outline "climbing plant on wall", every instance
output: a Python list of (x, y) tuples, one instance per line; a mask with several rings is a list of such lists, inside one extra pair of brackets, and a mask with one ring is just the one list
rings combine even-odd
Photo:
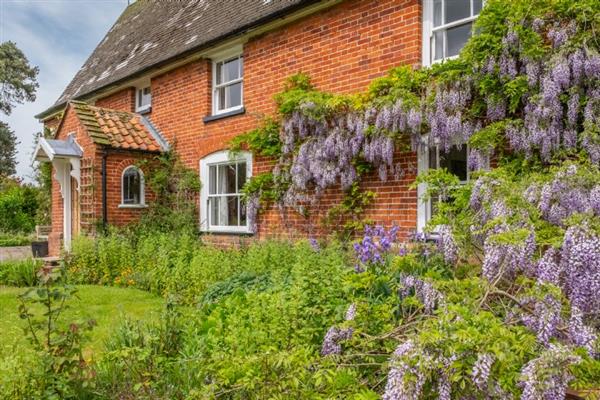
[[(394, 152), (436, 146), (446, 152), (453, 146), (469, 145), (468, 164), (473, 179), (466, 185), (460, 185), (457, 178), (441, 168), (420, 176), (414, 184), (427, 183), (426, 197), (435, 194), (442, 199), (429, 228), (435, 228), (439, 251), (447, 264), (458, 270), (474, 260), (481, 262), (469, 267), (478, 272), (477, 285), (485, 288), (474, 307), (457, 305), (421, 275), (400, 278), (400, 298), (414, 294), (426, 307), (420, 320), (410, 319), (421, 331), (396, 336), (400, 342), (391, 357), (384, 399), (445, 398), (461, 392), (477, 398), (561, 399), (576, 374), (578, 384), (588, 385), (598, 371), (600, 311), (600, 52), (600, 3), (594, 0), (518, 0), (511, 2), (489, 0), (477, 20), (472, 37), (458, 58), (426, 68), (399, 67), (373, 82), (365, 93), (341, 95), (318, 91), (304, 73), (291, 77), (276, 99), (278, 113), (268, 124), (237, 139), (234, 148), (245, 143), (254, 152), (277, 158), (272, 172), (254, 177), (246, 187), (248, 213), (253, 218), (266, 201), (307, 214), (329, 188), (340, 187), (350, 196), (356, 197), (366, 172), (375, 171), (381, 181), (406, 173), (395, 163)], [(363, 242), (357, 245), (357, 253), (363, 262), (356, 274), (367, 273), (381, 261), (371, 259), (382, 244), (388, 250), (390, 240), (385, 232), (368, 231)], [(346, 327), (332, 329), (325, 338), (324, 349), (343, 350), (336, 345), (353, 337)], [(504, 350), (477, 344), (477, 331), (503, 337)], [(520, 369), (509, 371), (505, 358), (513, 351), (518, 357), (511, 362)], [(527, 350), (511, 343), (528, 340), (534, 338)], [(467, 378), (476, 386), (465, 390)], [(496, 168), (485, 170), (491, 159)]]

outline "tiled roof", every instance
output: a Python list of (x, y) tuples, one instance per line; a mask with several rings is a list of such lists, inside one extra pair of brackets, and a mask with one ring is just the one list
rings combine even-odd
[(164, 141), (153, 127), (149, 120), (145, 119), (142, 115), (134, 113), (91, 106), (81, 102), (71, 101), (70, 103), (82, 124), (83, 124), (92, 140), (97, 144), (106, 145), (115, 148), (119, 148), (133, 150), (141, 150), (155, 152), (165, 150)]
[(176, 58), (207, 47), (235, 34), (241, 33), (320, 0), (188, 0), (184, 1), (138, 0), (128, 6), (87, 60), (52, 107), (39, 115), (41, 117), (64, 106), (68, 100), (81, 99), (86, 95), (156, 66), (163, 65)]

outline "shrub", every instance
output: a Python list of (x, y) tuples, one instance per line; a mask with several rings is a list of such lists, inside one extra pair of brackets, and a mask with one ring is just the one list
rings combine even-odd
[(0, 247), (23, 246), (30, 245), (33, 240), (33, 236), (29, 235), (10, 233), (0, 233)]
[[(309, 398), (317, 393), (336, 394), (348, 393), (360, 385), (346, 373), (340, 374), (324, 359), (324, 367), (319, 367), (321, 342), (328, 324), (343, 313), (347, 300), (342, 290), (344, 279), (352, 270), (347, 267), (345, 252), (334, 246), (316, 253), (307, 243), (268, 242), (255, 244), (244, 250), (217, 250), (202, 246), (195, 255), (189, 281), (182, 281), (198, 288), (195, 296), (202, 299), (198, 308), (179, 313), (167, 312), (161, 325), (136, 324), (126, 320), (107, 344), (108, 353), (99, 363), (96, 390), (106, 395), (117, 393), (120, 397), (208, 399), (217, 397), (241, 399), (286, 398)], [(207, 254), (215, 256), (211, 262), (201, 262)], [(220, 270), (223, 261), (227, 267)], [(207, 281), (194, 281), (201, 277)], [(326, 383), (330, 378), (336, 383)], [(166, 342), (174, 344), (163, 347)]]
[(15, 233), (28, 233), (33, 231), (35, 226), (35, 220), (38, 206), (37, 191), (34, 187), (27, 185), (21, 185), (15, 182), (6, 182), (0, 182), (0, 231)]
[(42, 262), (34, 259), (26, 259), (28, 260), (8, 261), (0, 263), (0, 285), (23, 287), (31, 287), (37, 285), (38, 281), (37, 274), (42, 265)]

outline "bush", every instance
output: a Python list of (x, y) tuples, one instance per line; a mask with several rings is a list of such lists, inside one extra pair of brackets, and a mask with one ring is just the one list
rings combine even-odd
[(33, 231), (35, 227), (35, 222), (38, 206), (37, 189), (28, 185), (19, 185), (17, 182), (0, 182), (0, 231), (14, 233), (28, 233)]
[[(340, 389), (334, 384), (319, 383), (323, 376), (337, 376), (336, 368), (319, 367), (321, 342), (328, 325), (343, 314), (347, 302), (343, 290), (345, 277), (352, 271), (347, 267), (345, 252), (335, 246), (317, 253), (306, 243), (267, 242), (255, 244), (244, 250), (218, 250), (202, 246), (194, 256), (186, 276), (181, 262), (174, 267), (184, 293), (193, 293), (186, 285), (196, 288), (195, 299), (201, 300), (197, 308), (178, 314), (172, 310), (166, 314), (160, 325), (137, 324), (126, 320), (107, 344), (107, 354), (98, 364), (96, 390), (106, 395), (117, 393), (120, 398), (176, 398), (207, 399), (216, 397), (241, 399), (286, 398), (309, 398), (318, 393), (345, 393), (349, 388)], [(360, 386), (357, 381), (347, 381), (350, 388)]]
[(28, 260), (6, 261), (0, 264), (0, 285), (23, 287), (31, 287), (37, 285), (38, 281), (37, 273), (42, 266), (42, 262), (32, 259), (26, 259)]
[(33, 240), (33, 236), (29, 235), (10, 233), (0, 233), (0, 247), (23, 246), (30, 245)]

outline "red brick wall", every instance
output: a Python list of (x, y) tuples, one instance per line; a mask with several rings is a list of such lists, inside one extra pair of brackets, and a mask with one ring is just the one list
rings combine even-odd
[(96, 106), (106, 108), (126, 111), (131, 112), (135, 112), (135, 98), (136, 92), (135, 88), (126, 88), (126, 89), (119, 91), (108, 96), (97, 100), (95, 104)]
[[(211, 114), (211, 63), (207, 60), (195, 61), (166, 73), (152, 78), (152, 111), (148, 116), (171, 143), (175, 143), (184, 163), (197, 171), (200, 159), (213, 152), (226, 149), (231, 138), (257, 126), (262, 115), (271, 115), (275, 109), (273, 95), (280, 91), (286, 78), (298, 72), (309, 73), (318, 89), (341, 93), (349, 93), (364, 90), (373, 79), (383, 75), (392, 67), (405, 64), (419, 66), (421, 57), (421, 9), (419, 0), (346, 0), (340, 4), (253, 39), (244, 45), (244, 98), (245, 114), (204, 123), (202, 118)], [(396, 154), (396, 161), (401, 163), (407, 173), (401, 180), (383, 183), (373, 176), (364, 181), (363, 187), (377, 193), (375, 203), (367, 210), (365, 217), (388, 226), (394, 224), (401, 226), (404, 234), (416, 227), (417, 191), (407, 189), (416, 174), (416, 154)], [(322, 230), (316, 218), (309, 223), (290, 210), (289, 218), (282, 221), (278, 211), (271, 210), (262, 213), (257, 237), (317, 234)], [(128, 162), (132, 161), (132, 155), (109, 155), (109, 222), (119, 224), (130, 222), (139, 215), (139, 210), (126, 210), (116, 208), (120, 202), (120, 174)], [(98, 106), (132, 111), (135, 107), (135, 90), (128, 88), (96, 101)], [(342, 193), (338, 190), (330, 190), (324, 197), (317, 213), (321, 217), (330, 206), (339, 203)], [(269, 160), (255, 159), (254, 175), (272, 167)], [(239, 242), (239, 237), (213, 235), (205, 239), (218, 242)]]
[[(125, 153), (109, 153), (107, 159), (107, 211), (108, 223), (112, 225), (122, 226), (138, 220), (139, 216), (143, 212), (144, 208), (119, 208), (122, 198), (122, 184), (121, 180), (123, 171), (128, 167), (132, 165), (138, 165), (139, 160), (151, 158), (151, 155), (131, 152)], [(153, 195), (146, 184), (145, 189), (145, 199), (147, 203), (152, 201)], [(101, 200), (100, 203), (100, 209), (98, 215), (101, 215)], [(147, 175), (143, 168), (141, 168), (144, 175)]]
[[(209, 114), (210, 104), (210, 90), (209, 80), (210, 70), (208, 60), (194, 62), (152, 79), (152, 111), (149, 117), (152, 121), (171, 144), (175, 145), (182, 159), (187, 166), (195, 169), (199, 169), (199, 160), (206, 154), (222, 149), (226, 141), (222, 139), (222, 133), (208, 129), (213, 126), (204, 125), (202, 118)], [(228, 118), (220, 128), (226, 127), (231, 133), (237, 133), (244, 130), (249, 124), (238, 125), (240, 118)]]
[[(348, 93), (364, 90), (373, 79), (383, 75), (392, 67), (404, 64), (419, 66), (421, 45), (421, 10), (419, 0), (376, 0), (365, 1), (351, 0), (252, 40), (244, 46), (244, 100), (246, 114), (205, 123), (201, 119), (211, 113), (211, 85), (210, 62), (205, 60), (194, 62), (152, 79), (153, 97), (151, 119), (170, 141), (175, 141), (185, 163), (191, 168), (198, 169), (200, 159), (213, 152), (225, 149), (231, 138), (256, 126), (262, 115), (272, 114), (275, 108), (273, 95), (280, 91), (286, 78), (298, 72), (308, 72), (317, 88), (340, 93)], [(376, 178), (366, 180), (364, 187), (377, 193), (377, 199), (367, 212), (366, 217), (387, 225), (396, 224), (402, 227), (404, 235), (416, 227), (417, 192), (408, 190), (416, 170), (416, 156), (412, 154), (398, 154), (397, 159), (408, 172), (401, 181), (382, 183)], [(271, 210), (263, 214), (259, 222), (259, 237), (282, 235), (299, 236), (321, 231), (316, 219), (306, 221), (289, 211), (289, 219), (282, 221), (278, 211)], [(324, 197), (319, 214), (323, 216), (328, 207), (339, 202), (341, 191), (332, 190)], [(254, 174), (270, 169), (269, 161), (256, 159), (254, 165)], [(205, 238), (220, 243), (226, 240), (221, 234)]]

